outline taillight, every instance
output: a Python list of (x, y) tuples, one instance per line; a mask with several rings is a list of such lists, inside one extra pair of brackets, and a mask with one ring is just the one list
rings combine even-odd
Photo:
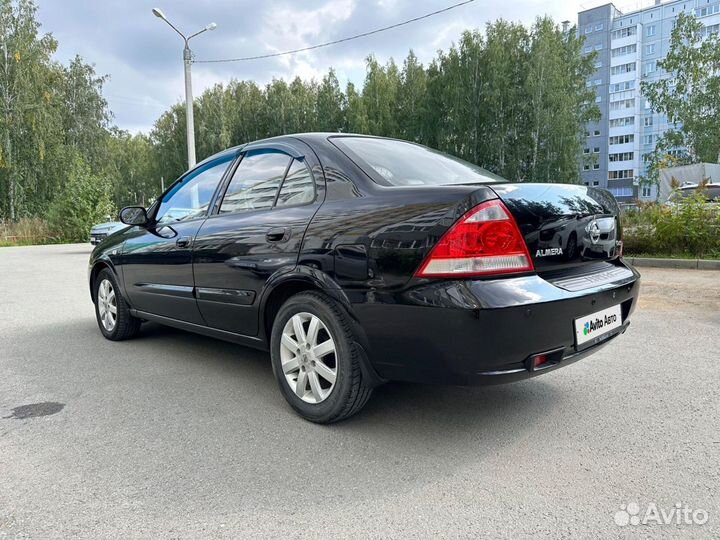
[(416, 274), (419, 277), (464, 277), (480, 275), (513, 273), (533, 271), (533, 264), (523, 238), (514, 220), (505, 206), (500, 200), (491, 200), (475, 207), (467, 213), (442, 236)]

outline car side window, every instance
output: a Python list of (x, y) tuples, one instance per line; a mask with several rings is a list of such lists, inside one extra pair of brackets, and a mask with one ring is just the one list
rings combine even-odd
[(279, 193), (277, 200), (276, 206), (290, 206), (307, 204), (312, 203), (315, 199), (315, 187), (314, 180), (306, 164), (302, 161), (295, 159), (291, 165), (288, 171)]
[(199, 217), (206, 213), (214, 192), (231, 160), (232, 156), (219, 162), (212, 162), (189, 173), (185, 178), (166, 193), (161, 202), (155, 218), (157, 223), (163, 225), (179, 221), (185, 221)]
[(272, 208), (279, 189), (291, 160), (289, 155), (275, 151), (259, 150), (246, 154), (235, 172), (229, 184), (220, 207), (219, 213), (227, 213)]

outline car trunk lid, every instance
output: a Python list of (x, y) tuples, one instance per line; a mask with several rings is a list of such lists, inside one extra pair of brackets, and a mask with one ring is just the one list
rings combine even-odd
[(620, 253), (621, 232), (618, 205), (610, 193), (601, 189), (576, 185), (554, 184), (506, 183), (489, 185), (503, 202), (514, 217), (526, 243), (536, 271), (541, 272), (572, 268), (615, 259)]

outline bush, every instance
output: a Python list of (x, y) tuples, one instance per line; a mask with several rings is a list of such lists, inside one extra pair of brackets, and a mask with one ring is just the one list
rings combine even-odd
[(655, 204), (642, 206), (637, 210), (629, 212), (624, 216), (624, 250), (625, 254), (692, 257), (720, 257), (720, 207), (707, 203), (701, 194), (697, 194), (680, 201), (676, 206), (666, 206)]
[(50, 231), (47, 222), (39, 218), (29, 218), (25, 217), (15, 222), (0, 223), (0, 245), (27, 245), (47, 243), (52, 241)]
[(81, 241), (87, 241), (90, 229), (94, 224), (105, 221), (105, 216), (115, 214), (111, 199), (111, 187), (108, 181), (92, 174), (88, 165), (82, 159), (76, 159), (69, 178), (62, 191), (53, 201), (48, 211), (48, 223), (52, 234), (57, 236), (59, 240), (68, 242)]

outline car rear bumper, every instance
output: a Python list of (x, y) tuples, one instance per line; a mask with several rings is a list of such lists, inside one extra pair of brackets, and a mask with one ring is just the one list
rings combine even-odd
[[(537, 275), (494, 280), (468, 280), (425, 283), (398, 294), (376, 295), (371, 300), (352, 304), (355, 314), (366, 333), (369, 356), (378, 375), (384, 379), (460, 385), (501, 383), (525, 379), (568, 365), (597, 351), (626, 330), (637, 301), (640, 275), (620, 262), (615, 268), (624, 269), (624, 277), (583, 288), (574, 280), (555, 280)], [(619, 304), (621, 306), (622, 326), (580, 346), (576, 344), (574, 320)], [(537, 354), (545, 354), (549, 360), (535, 370), (530, 359)]]

